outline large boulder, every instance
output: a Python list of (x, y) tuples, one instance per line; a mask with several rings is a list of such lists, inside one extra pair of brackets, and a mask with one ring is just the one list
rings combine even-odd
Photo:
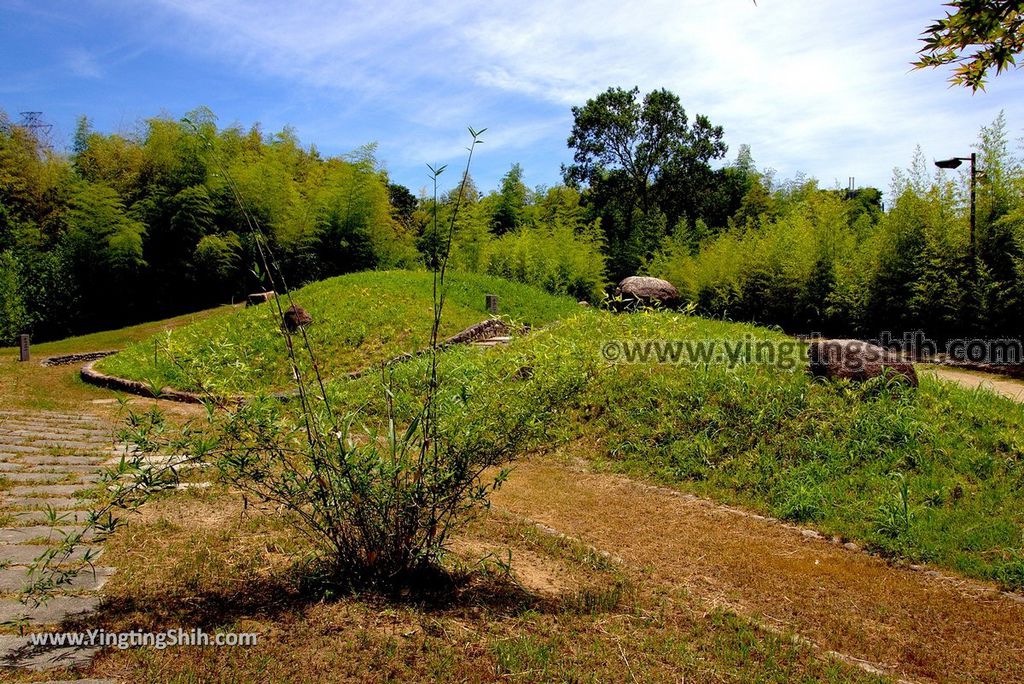
[(879, 376), (888, 370), (893, 377), (916, 387), (918, 380), (913, 363), (886, 349), (863, 341), (850, 339), (813, 340), (808, 348), (809, 370), (813, 376), (829, 379), (847, 379), (855, 381), (862, 381)]
[(291, 305), (284, 313), (283, 327), (290, 333), (294, 333), (312, 323), (313, 319), (307, 311), (298, 305)]
[(264, 291), (266, 292), (252, 293), (247, 295), (246, 304), (247, 307), (256, 305), (267, 302), (275, 295), (275, 291)]
[(639, 276), (632, 276), (626, 278), (619, 283), (615, 291), (616, 297), (620, 299), (627, 308), (639, 305), (649, 306), (653, 305), (669, 308), (677, 306), (681, 301), (681, 296), (676, 287), (669, 282), (658, 278)]

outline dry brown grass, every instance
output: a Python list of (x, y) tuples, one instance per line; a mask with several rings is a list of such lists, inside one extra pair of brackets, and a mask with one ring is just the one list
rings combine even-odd
[[(517, 519), (494, 512), (474, 523), (457, 539), (447, 581), (396, 596), (311, 589), (301, 559), (308, 550), (278, 515), (247, 509), (240, 497), (216, 487), (164, 495), (147, 505), (108, 542), (103, 562), (119, 568), (107, 586), (102, 611), (86, 625), (111, 631), (192, 628), (260, 633), (260, 644), (250, 647), (107, 650), (84, 675), (134, 682), (547, 681), (873, 681), (861, 671), (814, 655), (809, 649), (762, 630), (726, 611), (709, 611), (676, 588), (638, 582), (644, 575), (632, 567), (620, 567), (570, 540), (553, 537)], [(502, 566), (511, 551), (512, 574)]]
[(942, 580), (922, 572), (892, 566), (878, 558), (805, 536), (801, 532), (764, 519), (731, 511), (703, 500), (652, 487), (621, 476), (589, 472), (577, 461), (572, 465), (536, 461), (521, 463), (508, 484), (495, 496), (495, 503), (622, 556), (629, 567), (645, 569), (638, 584), (684, 592), (709, 609), (725, 609), (809, 639), (824, 651), (834, 651), (884, 666), (887, 670), (913, 680), (1006, 682), (1024, 680), (1024, 604), (976, 583)]

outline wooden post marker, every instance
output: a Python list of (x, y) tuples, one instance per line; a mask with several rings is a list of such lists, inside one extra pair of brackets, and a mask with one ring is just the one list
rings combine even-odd
[(499, 299), (497, 295), (491, 294), (486, 294), (486, 307), (488, 312), (492, 314), (497, 314), (499, 309), (498, 303)]
[(30, 358), (29, 335), (27, 334), (19, 334), (20, 360), (22, 362), (27, 362)]

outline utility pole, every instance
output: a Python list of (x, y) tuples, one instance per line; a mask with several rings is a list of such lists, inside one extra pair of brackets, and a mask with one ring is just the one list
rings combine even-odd
[(977, 167), (977, 153), (971, 153), (970, 157), (958, 157), (934, 162), (937, 167), (943, 169), (957, 169), (965, 161), (970, 163), (970, 215), (969, 230), (969, 275), (972, 287), (969, 292), (969, 304), (966, 309), (967, 316), (973, 319), (971, 323), (975, 323), (980, 307), (980, 303), (978, 299), (978, 259), (976, 241), (976, 203)]
[(972, 276), (976, 283), (977, 275), (976, 225), (976, 213), (977, 153), (971, 153), (970, 157), (957, 157), (933, 162), (938, 168), (947, 169), (958, 169), (964, 161), (970, 162), (970, 212), (969, 247), (969, 258), (972, 271)]
[(971, 267), (973, 272), (972, 274), (976, 283), (977, 275), (976, 227), (976, 178), (977, 174), (976, 167), (976, 153), (971, 153), (970, 158), (970, 234), (969, 238)]
[(29, 131), (35, 140), (42, 146), (49, 148), (50, 144), (50, 136), (53, 126), (52, 124), (45, 123), (42, 117), (42, 112), (34, 111), (25, 111), (20, 113), (21, 119), (18, 126)]

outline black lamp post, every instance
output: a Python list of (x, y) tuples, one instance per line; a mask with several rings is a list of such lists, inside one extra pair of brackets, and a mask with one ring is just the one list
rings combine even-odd
[(973, 269), (976, 262), (976, 248), (975, 239), (976, 217), (976, 153), (972, 153), (969, 157), (956, 157), (945, 160), (935, 161), (936, 166), (943, 169), (955, 169), (961, 166), (964, 161), (969, 161), (971, 166), (970, 169), (970, 235), (969, 239), (971, 264)]

